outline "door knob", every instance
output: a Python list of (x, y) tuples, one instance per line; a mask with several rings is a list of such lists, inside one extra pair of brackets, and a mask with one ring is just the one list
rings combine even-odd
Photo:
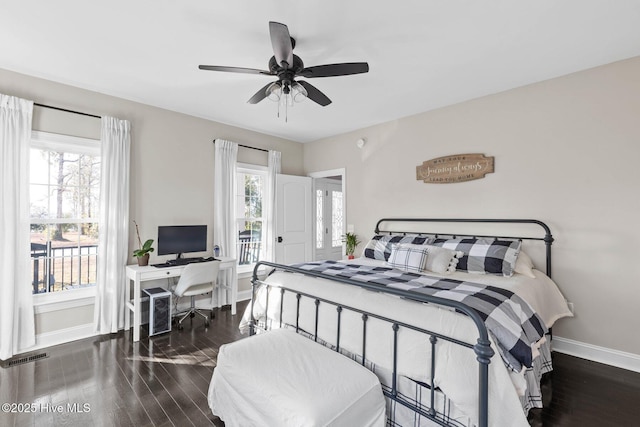
[(278, 236), (277, 238), (277, 242), (280, 243), (282, 243), (283, 239), (281, 236)]

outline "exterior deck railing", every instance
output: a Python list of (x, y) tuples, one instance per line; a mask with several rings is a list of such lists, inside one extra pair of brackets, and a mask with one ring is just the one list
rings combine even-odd
[(57, 291), (79, 287), (95, 285), (96, 280), (97, 262), (97, 245), (87, 245), (63, 247), (52, 247), (50, 242), (46, 244), (31, 243), (32, 271), (33, 275), (32, 284), (34, 294)]
[(238, 257), (238, 265), (246, 265), (253, 264), (259, 261), (260, 258), (261, 242), (260, 240), (253, 240), (250, 238), (241, 238), (239, 239), (237, 251)]

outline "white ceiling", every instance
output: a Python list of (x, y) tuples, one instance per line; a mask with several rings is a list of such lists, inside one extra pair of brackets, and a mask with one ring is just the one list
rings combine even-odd
[[(11, 70), (296, 141), (307, 142), (631, 57), (640, 55), (640, 0), (385, 0), (240, 0), (226, 1), (114, 0), (99, 2), (80, 0), (0, 0), (0, 68)], [(309, 66), (342, 62), (368, 61), (371, 71), (367, 74), (309, 80), (334, 102), (325, 108), (307, 100), (289, 110), (288, 122), (276, 117), (277, 105), (267, 99), (254, 106), (245, 102), (273, 77), (197, 70), (199, 64), (234, 66), (265, 69), (272, 54), (268, 26), (270, 20), (285, 23), (298, 43), (294, 52)]]

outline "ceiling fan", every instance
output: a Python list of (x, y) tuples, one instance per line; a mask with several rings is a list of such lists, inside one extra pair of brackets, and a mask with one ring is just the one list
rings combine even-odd
[(205, 65), (200, 65), (199, 69), (204, 70), (277, 76), (277, 80), (264, 86), (249, 99), (248, 103), (255, 104), (267, 97), (275, 101), (285, 101), (285, 106), (294, 101), (300, 101), (307, 97), (321, 106), (328, 106), (332, 102), (328, 97), (314, 86), (303, 80), (295, 80), (299, 77), (308, 78), (330, 77), (366, 73), (370, 70), (367, 62), (329, 64), (309, 67), (305, 67), (301, 58), (292, 53), (295, 46), (295, 39), (291, 37), (287, 25), (276, 22), (269, 22), (269, 31), (274, 54), (269, 61), (269, 71), (251, 68)]

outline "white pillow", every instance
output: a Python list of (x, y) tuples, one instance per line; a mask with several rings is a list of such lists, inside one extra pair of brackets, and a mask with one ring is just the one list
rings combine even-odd
[(387, 263), (393, 267), (398, 268), (408, 271), (420, 272), (429, 271), (441, 274), (446, 274), (455, 272), (459, 258), (463, 256), (465, 252), (451, 250), (431, 245), (418, 245), (406, 243), (402, 243), (393, 246), (391, 255)]
[(436, 246), (428, 245), (430, 250), (425, 267), (426, 270), (441, 274), (446, 274), (455, 272), (459, 259), (464, 255), (464, 251), (456, 251)]
[(534, 267), (533, 263), (529, 255), (525, 252), (521, 250), (516, 260), (514, 271), (516, 273), (518, 273), (528, 277), (535, 278), (535, 276), (532, 270)]

